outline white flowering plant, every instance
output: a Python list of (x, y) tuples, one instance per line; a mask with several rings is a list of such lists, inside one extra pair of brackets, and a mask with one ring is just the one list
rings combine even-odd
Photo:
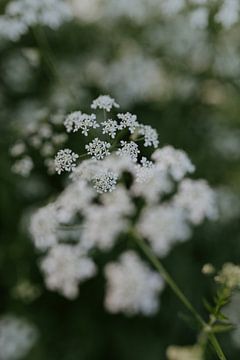
[[(226, 319), (222, 309), (238, 291), (239, 268), (227, 265), (216, 277), (216, 284), (211, 284), (210, 291), (217, 288), (214, 300), (204, 301), (207, 313), (203, 318), (175, 283), (180, 283), (198, 310), (209, 285), (206, 279), (202, 280), (199, 269), (206, 258), (218, 266), (228, 259), (237, 263), (239, 223), (238, 192), (213, 191), (205, 180), (196, 180), (197, 175), (208, 179), (215, 184), (227, 183), (237, 190), (238, 186), (239, 133), (229, 123), (237, 125), (239, 120), (239, 0), (149, 0), (80, 0), (5, 0), (0, 5), (0, 49), (1, 55), (0, 116), (7, 119), (1, 125), (3, 144), (6, 139), (4, 131), (10, 120), (14, 130), (21, 128), (21, 139), (12, 146), (10, 153), (14, 161), (12, 171), (26, 178), (12, 177), (17, 189), (17, 200), (23, 198), (22, 211), (26, 211), (25, 195), (35, 209), (37, 201), (51, 192), (51, 200), (32, 214), (32, 207), (28, 209), (31, 216), (30, 231), (40, 261), (36, 262), (32, 250), (25, 256), (23, 240), (18, 225), (20, 216), (8, 172), (1, 155), (1, 175), (10, 190), (7, 195), (1, 185), (1, 203), (10, 198), (10, 216), (4, 204), (3, 237), (0, 264), (3, 270), (3, 288), (7, 282), (10, 296), (19, 303), (30, 304), (29, 312), (45, 308), (39, 317), (44, 337), (54, 339), (50, 345), (40, 344), (40, 358), (59, 358), (60, 348), (62, 359), (87, 357), (94, 360), (100, 357), (98, 342), (108, 342), (108, 330), (112, 334), (108, 321), (113, 322), (114, 334), (112, 354), (104, 357), (143, 359), (164, 357), (165, 348), (172, 342), (180, 345), (167, 348), (166, 356), (170, 360), (204, 360), (211, 358), (210, 343), (219, 359), (239, 357), (223, 338), (224, 354), (214, 335), (220, 332), (231, 331), (234, 321)], [(167, 284), (197, 320), (199, 333), (195, 345), (181, 346), (193, 342), (192, 333), (183, 331), (184, 323), (174, 321), (178, 310)], [(35, 276), (29, 263), (38, 264), (49, 292), (45, 291), (39, 275)], [(221, 196), (220, 222), (203, 224), (204, 219), (215, 220), (218, 214), (216, 202)], [(69, 331), (59, 342), (59, 323), (65, 323)], [(50, 324), (60, 307), (67, 316), (57, 317), (55, 329)], [(86, 107), (95, 93), (107, 93), (114, 96), (102, 95), (93, 101), (90, 110)], [(44, 109), (39, 121), (38, 110), (32, 104), (36, 99)], [(198, 173), (193, 175), (195, 167), (182, 148), (190, 150)], [(47, 109), (61, 110), (53, 122)], [(233, 329), (234, 343), (239, 343), (239, 331)], [(211, 264), (204, 267), (204, 274), (213, 271)], [(7, 267), (3, 260), (8, 254), (8, 248), (11, 255)], [(13, 223), (15, 227), (5, 234), (4, 228)], [(97, 328), (97, 342), (89, 329)], [(222, 126), (210, 128), (212, 122), (221, 122)], [(12, 290), (15, 267), (17, 275), (16, 284)], [(44, 176), (43, 162), (51, 176)], [(157, 131), (149, 124), (161, 129), (159, 142)], [(164, 144), (169, 141), (180, 149)], [(111, 316), (120, 312), (128, 316)], [(65, 189), (56, 197), (59, 187)], [(141, 321), (141, 325), (135, 330), (134, 325)], [(124, 342), (118, 337), (122, 330)], [(86, 348), (91, 338), (91, 350)], [(125, 339), (127, 351), (122, 350)], [(41, 353), (45, 346), (51, 350)], [(10, 107), (5, 114), (6, 103)], [(173, 276), (169, 275), (162, 262)], [(109, 314), (105, 314), (102, 303)]]
[[(205, 341), (211, 343), (220, 359), (226, 359), (215, 336), (215, 324), (205, 322), (178, 287), (161, 263), (160, 258), (166, 257), (174, 246), (190, 238), (194, 227), (202, 223), (205, 219), (216, 220), (218, 213), (215, 193), (205, 180), (194, 180), (186, 176), (194, 172), (195, 168), (186, 153), (169, 145), (160, 147), (157, 132), (148, 125), (140, 124), (135, 114), (128, 113), (118, 113), (114, 117), (114, 111), (120, 107), (114, 99), (106, 95), (102, 95), (92, 102), (91, 108), (100, 112), (88, 114), (78, 111), (66, 115), (64, 122), (67, 133), (78, 132), (82, 138), (92, 138), (85, 146), (86, 153), (76, 153), (68, 148), (60, 150), (54, 159), (57, 174), (64, 172), (70, 173), (69, 183), (63, 192), (53, 201), (35, 212), (31, 219), (30, 230), (34, 244), (43, 256), (39, 264), (48, 289), (59, 293), (69, 299), (75, 299), (79, 294), (79, 284), (93, 277), (100, 271), (106, 279), (105, 306), (110, 313), (122, 312), (128, 315), (143, 314), (147, 316), (155, 314), (158, 310), (160, 303), (159, 296), (167, 283), (198, 322)], [(98, 253), (109, 253), (110, 257), (103, 267), (98, 265)], [(143, 156), (141, 151), (149, 146), (152, 150)], [(145, 262), (139, 250), (143, 252), (151, 264)], [(116, 259), (115, 250), (119, 255)]]

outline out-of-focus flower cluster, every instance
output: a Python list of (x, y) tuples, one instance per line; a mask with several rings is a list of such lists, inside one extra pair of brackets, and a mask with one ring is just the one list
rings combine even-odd
[(215, 280), (223, 286), (224, 286), (230, 289), (231, 290), (239, 289), (240, 287), (240, 266), (235, 265), (231, 263), (225, 263), (222, 269), (215, 278)]
[[(85, 114), (79, 111), (67, 116), (64, 122), (67, 132), (78, 131), (87, 137), (93, 131), (99, 131), (99, 135), (86, 145), (88, 159), (83, 160), (77, 165), (76, 160), (81, 159), (83, 154), (75, 154), (69, 149), (60, 150), (55, 159), (56, 168), (59, 174), (63, 171), (71, 172), (69, 185), (54, 201), (38, 210), (31, 219), (30, 229), (35, 246), (44, 254), (41, 265), (47, 287), (58, 292), (71, 299), (78, 296), (78, 284), (97, 273), (97, 262), (94, 255), (96, 249), (107, 253), (127, 238), (132, 239), (130, 249), (123, 253), (118, 260), (106, 264), (104, 272), (107, 281), (105, 305), (108, 310), (115, 313), (121, 311), (128, 314), (142, 313), (148, 315), (158, 311), (158, 294), (163, 288), (163, 280), (143, 262), (134, 251), (136, 244), (134, 239), (139, 237), (145, 239), (157, 255), (161, 257), (166, 256), (175, 244), (189, 239), (193, 226), (202, 223), (205, 218), (216, 219), (217, 213), (214, 192), (204, 180), (192, 180), (184, 176), (194, 171), (194, 166), (184, 151), (167, 146), (158, 149), (158, 139), (156, 131), (147, 125), (141, 125), (137, 120), (137, 116), (129, 113), (118, 113), (115, 119), (109, 111), (119, 107), (115, 100), (105, 95), (93, 101), (92, 108), (100, 108), (100, 114)], [(141, 149), (151, 146), (154, 150), (151, 156), (142, 156)], [(142, 141), (142, 147), (138, 145), (138, 141)], [(102, 122), (97, 119), (103, 116)]]
[(0, 320), (0, 360), (16, 360), (21, 359), (26, 356), (36, 342), (38, 335), (37, 329), (32, 325), (25, 320), (12, 315), (4, 315)]
[(240, 7), (238, 0), (215, 0), (210, 3), (206, 0), (192, 0), (188, 1), (184, 0), (152, 0), (148, 1), (144, 0), (127, 2), (126, 0), (120, 0), (116, 3), (112, 0), (100, 0), (82, 1), (80, 4), (78, 0), (70, 0), (70, 2), (76, 11), (76, 13), (82, 20), (89, 21), (98, 21), (104, 18), (117, 20), (116, 19), (126, 18), (130, 19), (138, 24), (142, 24), (148, 21), (149, 19), (166, 17), (170, 18), (179, 14), (185, 14), (189, 19), (191, 24), (196, 27), (203, 28), (207, 27), (211, 15), (215, 22), (221, 24), (224, 28), (229, 28), (235, 24), (239, 19)]
[(67, 136), (62, 128), (62, 124), (64, 116), (60, 113), (50, 117), (50, 121), (46, 121), (49, 115), (47, 109), (41, 109), (36, 112), (29, 122), (22, 123), (20, 133), (23, 134), (22, 138), (13, 145), (10, 149), (10, 154), (14, 161), (12, 168), (13, 172), (25, 177), (29, 176), (34, 167), (34, 152), (42, 156), (44, 164), (47, 168), (49, 173), (51, 174), (55, 172), (54, 160), (53, 157), (57, 149), (58, 149), (67, 141)]
[(71, 9), (65, 1), (61, 0), (12, 0), (7, 4), (4, 15), (0, 16), (0, 37), (15, 41), (17, 40), (31, 28), (37, 25), (42, 25), (47, 26), (53, 29), (57, 29), (61, 24), (71, 18)]
[(167, 350), (167, 359), (170, 360), (204, 360), (204, 357), (203, 350), (200, 346), (196, 345), (194, 346), (187, 346), (183, 347), (177, 346), (170, 346)]

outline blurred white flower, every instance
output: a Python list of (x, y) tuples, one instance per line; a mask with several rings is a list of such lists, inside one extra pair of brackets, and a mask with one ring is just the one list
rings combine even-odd
[(81, 235), (81, 243), (84, 248), (89, 248), (96, 247), (104, 251), (110, 250), (115, 244), (118, 236), (128, 228), (128, 222), (120, 211), (113, 211), (113, 208), (110, 206), (102, 206), (92, 205), (86, 210), (86, 214)]
[(190, 237), (191, 233), (190, 227), (187, 223), (186, 218), (183, 211), (168, 205), (160, 205), (158, 206), (146, 207), (143, 211), (137, 225), (137, 228), (139, 232), (144, 238), (148, 239), (154, 251), (160, 256), (166, 256), (176, 242), (186, 240)]
[(172, 345), (167, 348), (166, 356), (167, 354), (167, 360), (204, 360), (204, 356), (203, 352), (202, 347), (198, 345), (190, 346), (176, 346)]
[(57, 29), (63, 22), (67, 21), (72, 18), (71, 10), (69, 6), (65, 1), (61, 0), (11, 0), (7, 5), (5, 10), (5, 14), (0, 17), (0, 35), (10, 40), (17, 40), (27, 31), (29, 27), (34, 26), (38, 24), (47, 26), (53, 29)]
[(51, 249), (41, 262), (41, 268), (45, 276), (45, 280), (47, 288), (51, 290), (57, 291), (61, 294), (70, 299), (75, 299), (78, 295), (79, 291), (78, 286), (81, 282), (94, 276), (96, 272), (96, 268), (94, 262), (83, 253), (82, 252), (79, 247), (65, 244), (58, 244)]
[(56, 244), (57, 242), (57, 222), (55, 209), (53, 205), (50, 204), (38, 210), (32, 215), (29, 229), (36, 247), (41, 250), (44, 250)]
[(36, 328), (25, 320), (12, 315), (4, 315), (0, 320), (0, 360), (16, 360), (21, 359), (27, 355), (36, 341), (38, 336)]
[(24, 177), (28, 177), (34, 166), (32, 159), (28, 156), (26, 155), (20, 159), (16, 161), (15, 162), (12, 167), (12, 171), (15, 173)]
[(185, 178), (180, 184), (179, 189), (177, 193), (173, 198), (174, 206), (181, 209), (186, 210), (187, 214), (186, 213), (187, 217), (193, 224), (197, 225), (203, 222), (204, 218), (215, 220), (218, 214), (217, 209), (217, 199), (216, 194), (209, 186), (205, 180), (193, 180)]
[(159, 169), (163, 169), (162, 170), (167, 172), (172, 176), (175, 181), (178, 181), (182, 179), (187, 173), (191, 173), (194, 172), (195, 168), (193, 164), (191, 162), (187, 155), (183, 150), (179, 150), (175, 149), (171, 146), (165, 146), (164, 148), (158, 149), (152, 154), (152, 158), (158, 165)]
[(119, 106), (114, 99), (107, 95), (102, 95), (100, 96), (92, 102), (91, 107), (93, 109), (102, 109), (107, 111), (107, 112), (111, 111), (111, 110), (113, 107), (118, 108)]
[(105, 301), (105, 305), (108, 311), (115, 313), (122, 312), (128, 315), (133, 315), (139, 313), (146, 315), (151, 315), (157, 312), (159, 305), (158, 296), (164, 286), (163, 280), (157, 273), (152, 271), (133, 251), (129, 251), (122, 254), (118, 262), (108, 264), (105, 268), (105, 274), (107, 281), (107, 289)]
[(20, 156), (21, 155), (25, 152), (26, 148), (25, 144), (21, 141), (19, 141), (13, 145), (10, 149), (10, 152), (11, 156), (16, 157)]
[(240, 195), (236, 192), (227, 187), (220, 187), (216, 189), (216, 192), (217, 200), (219, 211), (219, 218), (224, 222), (233, 221), (231, 220), (237, 219), (240, 215)]
[(238, 0), (224, 0), (221, 7), (220, 8), (219, 12), (216, 14), (215, 19), (218, 22), (224, 27), (227, 29), (231, 27), (237, 23), (239, 19), (240, 11), (240, 4)]

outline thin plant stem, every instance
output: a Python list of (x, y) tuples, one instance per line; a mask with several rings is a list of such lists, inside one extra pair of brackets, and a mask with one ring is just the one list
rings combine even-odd
[(71, 96), (77, 100), (76, 96), (72, 90), (67, 84), (63, 82), (61, 77), (55, 64), (56, 63), (54, 57), (52, 50), (48, 42), (48, 40), (45, 34), (43, 29), (39, 26), (38, 27), (34, 27), (32, 28), (33, 34), (41, 51), (43, 57), (48, 67), (50, 72), (57, 81), (66, 88)]
[(145, 241), (135, 232), (133, 234), (136, 241), (139, 246), (146, 256), (161, 275), (169, 286), (186, 308), (190, 311), (202, 328), (204, 332), (207, 336), (217, 355), (220, 360), (227, 360), (216, 337), (212, 331), (211, 327), (206, 323), (202, 317), (193, 306), (172, 278), (160, 261), (155, 255), (151, 249)]

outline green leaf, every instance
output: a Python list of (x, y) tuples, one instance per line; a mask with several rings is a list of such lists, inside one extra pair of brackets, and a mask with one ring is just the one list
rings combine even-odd
[(204, 297), (203, 301), (204, 307), (211, 313), (215, 312), (214, 311), (214, 307), (211, 305), (210, 304)]
[(228, 324), (224, 325), (218, 324), (220, 325), (216, 325), (212, 327), (212, 331), (215, 333), (219, 333), (226, 332), (233, 330), (235, 328), (232, 324), (226, 325)]

